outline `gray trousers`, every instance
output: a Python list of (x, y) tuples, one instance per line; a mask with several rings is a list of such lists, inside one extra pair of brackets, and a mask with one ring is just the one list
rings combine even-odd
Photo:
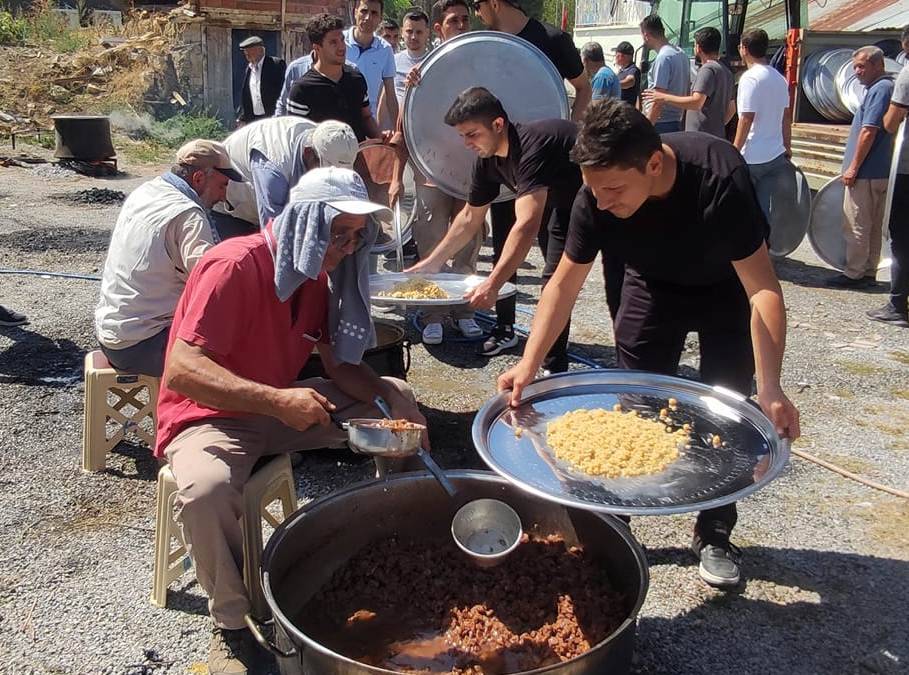
[(164, 369), (165, 353), (169, 335), (169, 326), (155, 335), (130, 347), (122, 349), (112, 349), (100, 344), (102, 351), (112, 366), (118, 370), (130, 373), (161, 377)]

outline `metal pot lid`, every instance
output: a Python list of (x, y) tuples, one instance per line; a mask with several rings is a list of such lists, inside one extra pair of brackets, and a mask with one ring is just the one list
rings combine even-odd
[[(801, 169), (789, 163), (793, 170), (785, 184), (785, 189), (791, 192), (783, 203), (788, 204), (795, 204), (795, 210), (774, 208), (774, 202), (771, 203), (771, 212), (769, 217), (770, 233), (768, 240), (768, 248), (771, 255), (775, 257), (784, 257), (796, 250), (803, 240), (809, 226), (812, 200), (810, 187), (804, 174)], [(777, 187), (783, 187), (778, 181)], [(774, 198), (780, 193), (774, 192)]]
[[(460, 199), (467, 199), (476, 154), (467, 149), (455, 129), (444, 124), (443, 118), (459, 93), (471, 87), (478, 86), (486, 87), (501, 101), (511, 120), (521, 122), (552, 118), (568, 119), (570, 113), (567, 95), (561, 76), (548, 58), (537, 48), (525, 40), (509, 34), (495, 31), (476, 31), (448, 40), (429, 54), (421, 64), (421, 83), (417, 86), (408, 88), (404, 103), (404, 132), (411, 157), (419, 170), (439, 186), (443, 192)], [(504, 201), (513, 198), (513, 193), (505, 190), (496, 201)]]
[[(770, 421), (744, 397), (727, 390), (680, 378), (637, 371), (613, 370), (583, 370), (543, 378), (526, 387), (522, 405), (511, 410), (503, 393), (494, 397), (477, 413), (473, 425), (473, 439), (481, 458), (494, 470), (516, 486), (543, 499), (566, 505), (600, 512), (635, 515), (660, 515), (704, 510), (735, 502), (765, 486), (783, 470), (789, 458), (789, 444), (777, 435)], [(695, 430), (689, 447), (661, 473), (630, 478), (608, 479), (586, 475), (557, 459), (545, 441), (547, 423), (572, 410), (602, 408), (610, 410), (619, 402), (625, 410), (638, 410), (645, 416), (657, 416), (670, 397), (677, 399), (678, 407), (672, 418), (692, 423)], [(716, 449), (708, 439), (714, 434), (720, 435), (724, 445)], [(514, 425), (522, 426), (523, 432), (517, 437)]]
[[(809, 227), (807, 234), (809, 242), (816, 255), (824, 262), (840, 272), (846, 268), (846, 244), (843, 232), (844, 214), (843, 206), (845, 189), (840, 176), (832, 179), (821, 188), (814, 197)], [(891, 255), (889, 240), (889, 228), (885, 227), (883, 233), (884, 238), (879, 268), (889, 267)]]
[[(479, 275), (469, 275), (450, 273), (424, 274), (390, 273), (383, 273), (370, 275), (370, 284), (371, 304), (378, 306), (415, 306), (446, 307), (466, 304), (463, 297), (466, 293), (484, 281), (486, 277)], [(449, 298), (405, 299), (380, 296), (379, 293), (390, 290), (395, 285), (416, 277), (421, 278), (435, 283), (448, 294)], [(512, 282), (506, 282), (499, 290), (498, 299), (506, 298), (516, 294), (518, 289)]]

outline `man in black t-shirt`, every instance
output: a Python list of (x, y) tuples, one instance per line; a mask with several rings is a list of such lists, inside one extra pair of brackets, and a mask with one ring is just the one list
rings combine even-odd
[(622, 41), (614, 48), (615, 62), (619, 69), (618, 74), (621, 90), (621, 99), (631, 105), (636, 107), (641, 91), (641, 72), (634, 62), (635, 49), (628, 41)]
[(359, 142), (369, 138), (380, 138), (381, 134), (371, 113), (366, 80), (358, 70), (345, 62), (346, 45), (342, 31), (343, 23), (341, 18), (321, 13), (306, 25), (307, 34), (313, 46), (314, 62), (311, 68), (299, 79), (295, 81), (290, 90), (286, 106), (288, 114), (302, 116), (316, 122), (332, 119), (346, 123), (353, 129)]
[[(625, 259), (626, 273), (615, 333), (619, 367), (675, 375), (688, 331), (697, 331), (700, 343), (700, 377), (707, 384), (720, 385), (749, 397), (757, 364), (757, 402), (780, 434), (794, 440), (800, 435), (798, 411), (781, 389), (780, 376), (786, 333), (785, 306), (765, 243), (769, 228), (755, 195), (744, 160), (730, 143), (700, 132), (658, 135), (648, 119), (622, 101), (606, 100), (590, 105), (571, 155), (583, 173), (585, 185), (575, 199), (563, 259), (542, 294), (521, 363), (499, 377), (499, 390), (512, 390), (511, 403), (517, 405), (526, 386), (535, 379), (539, 364), (565, 325), (600, 247), (612, 248)], [(693, 546), (700, 559), (700, 577), (714, 586), (736, 585), (740, 579), (737, 551), (728, 540), (737, 518), (733, 504), (699, 513)]]
[[(501, 102), (485, 88), (474, 87), (460, 94), (446, 115), (445, 122), (456, 128), (470, 149), (479, 154), (474, 167), (468, 203), (454, 220), (445, 237), (431, 253), (408, 271), (427, 273), (436, 273), (484, 227), (486, 213), (503, 185), (515, 193), (516, 222), (499, 248), (501, 252), (489, 277), (466, 296), (474, 308), (490, 308), (495, 302), (500, 288), (508, 279), (515, 280), (517, 269), (524, 260), (536, 235), (546, 261), (542, 276), (544, 283), (552, 276), (561, 257), (573, 202), (581, 184), (580, 169), (568, 158), (578, 129), (573, 122), (559, 119), (541, 120), (523, 124), (510, 122)], [(568, 327), (566, 324), (544, 365), (548, 370), (560, 372), (568, 369), (567, 353)], [(496, 343), (497, 351), (484, 353), (492, 355), (518, 344), (513, 328)]]

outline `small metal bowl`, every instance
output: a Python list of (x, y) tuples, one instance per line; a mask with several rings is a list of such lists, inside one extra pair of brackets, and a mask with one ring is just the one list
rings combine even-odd
[(459, 509), (453, 519), (451, 529), (453, 537), (459, 548), (473, 558), (479, 567), (491, 567), (497, 565), (516, 549), (520, 542), (523, 531), (520, 518), (513, 508), (501, 501), (492, 499), (480, 499), (469, 502)]
[(409, 457), (415, 454), (421, 445), (422, 435), (425, 430), (425, 426), (413, 424), (413, 428), (401, 430), (394, 430), (380, 425), (381, 420), (361, 418), (347, 420), (341, 425), (348, 431), (348, 442), (353, 450), (361, 454), (391, 458)]

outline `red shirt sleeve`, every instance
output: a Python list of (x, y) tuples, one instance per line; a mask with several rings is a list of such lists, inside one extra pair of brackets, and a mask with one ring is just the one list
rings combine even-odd
[(191, 275), (181, 300), (184, 312), (176, 334), (177, 338), (217, 355), (226, 356), (230, 354), (238, 336), (252, 329), (247, 298), (258, 297), (257, 289), (249, 287), (257, 282), (256, 274), (246, 274), (243, 264), (237, 261), (216, 258), (200, 261)]

